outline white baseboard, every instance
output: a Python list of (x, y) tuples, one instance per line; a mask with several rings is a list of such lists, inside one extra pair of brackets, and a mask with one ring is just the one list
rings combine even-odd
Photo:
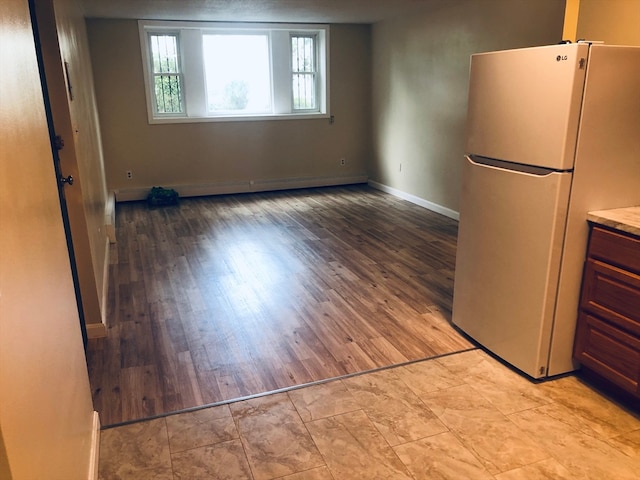
[[(258, 192), (317, 187), (367, 183), (368, 177), (364, 174), (347, 176), (305, 177), (258, 180), (239, 182), (231, 182), (212, 184), (188, 185), (161, 185), (165, 188), (175, 189), (181, 197), (205, 196), (212, 195)], [(121, 189), (114, 191), (116, 202), (143, 200), (147, 197), (150, 187)]]
[(367, 181), (371, 187), (385, 192), (408, 201), (455, 220), (459, 220), (459, 212), (455, 211), (432, 202), (428, 201), (416, 196), (371, 180)]
[(86, 326), (87, 337), (91, 339), (92, 338), (102, 338), (107, 336), (106, 324), (102, 323), (87, 323)]
[(88, 480), (98, 480), (99, 468), (100, 435), (100, 421), (98, 411), (93, 411), (93, 427), (91, 441), (91, 446), (89, 463)]

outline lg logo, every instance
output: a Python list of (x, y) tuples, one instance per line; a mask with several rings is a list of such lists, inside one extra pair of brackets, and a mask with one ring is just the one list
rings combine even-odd
[(558, 55), (556, 58), (556, 60), (557, 62), (564, 61), (568, 59), (568, 56), (566, 55)]

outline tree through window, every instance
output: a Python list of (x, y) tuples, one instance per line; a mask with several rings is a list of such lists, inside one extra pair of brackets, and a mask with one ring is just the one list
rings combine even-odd
[(203, 39), (203, 53), (206, 82), (208, 111), (213, 112), (256, 113), (271, 112), (271, 84), (269, 50), (269, 37), (265, 34), (204, 34)]

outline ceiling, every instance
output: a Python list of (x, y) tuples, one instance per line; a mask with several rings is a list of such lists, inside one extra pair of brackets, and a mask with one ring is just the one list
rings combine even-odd
[(407, 13), (425, 4), (441, 2), (443, 0), (80, 0), (87, 17), (141, 19), (174, 20), (273, 22), (320, 23), (373, 23)]

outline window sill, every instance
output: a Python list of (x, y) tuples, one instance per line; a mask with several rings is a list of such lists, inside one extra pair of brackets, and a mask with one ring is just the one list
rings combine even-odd
[(332, 117), (329, 113), (301, 113), (297, 114), (271, 114), (245, 115), (198, 117), (159, 117), (149, 118), (149, 124), (162, 124), (185, 123), (220, 122), (234, 122), (284, 120), (307, 120), (328, 119)]

